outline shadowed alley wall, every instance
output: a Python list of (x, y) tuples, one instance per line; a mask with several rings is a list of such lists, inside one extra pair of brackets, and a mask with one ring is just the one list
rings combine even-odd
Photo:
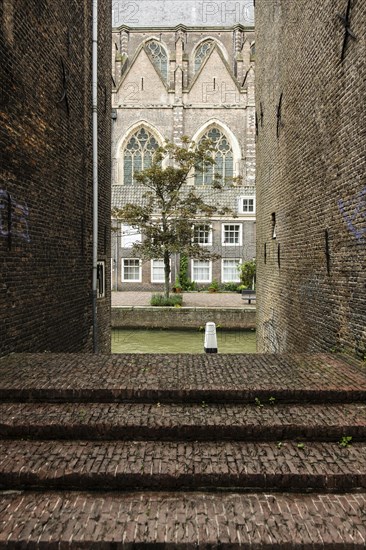
[(256, 106), (258, 132), (257, 141), (257, 186), (258, 338), (260, 351), (295, 351), (306, 352), (344, 348), (362, 357), (366, 352), (366, 186), (365, 167), (366, 133), (365, 107), (366, 103), (366, 4), (361, 0), (325, 0), (319, 3), (314, 0), (257, 0), (256, 5)]

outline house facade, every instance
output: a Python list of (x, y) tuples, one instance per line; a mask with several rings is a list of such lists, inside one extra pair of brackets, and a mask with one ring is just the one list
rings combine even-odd
[[(173, 28), (135, 28), (124, 26), (113, 29), (112, 154), (112, 207), (119, 208), (128, 203), (143, 203), (144, 188), (135, 181), (135, 174), (148, 166), (157, 147), (169, 141), (179, 145), (183, 135), (198, 143), (202, 139), (210, 138), (215, 148), (215, 173), (219, 172), (224, 182), (237, 182), (227, 186), (221, 192), (212, 187), (213, 169), (191, 175), (183, 192), (194, 186), (196, 192), (209, 204), (229, 209), (231, 214), (198, 221), (195, 225), (195, 240), (220, 257), (213, 261), (188, 258), (188, 277), (200, 286), (207, 286), (214, 280), (225, 283), (239, 282), (237, 264), (255, 258), (255, 142), (256, 134), (254, 84), (254, 28), (240, 25), (225, 28), (189, 27), (179, 25)], [(145, 261), (135, 256), (132, 245), (143, 238), (138, 228), (129, 227), (117, 220), (113, 220), (114, 230), (112, 234), (112, 289), (117, 290), (161, 290), (163, 283), (163, 264), (161, 258)], [(180, 259), (177, 255), (172, 258), (171, 277), (173, 283), (179, 270)]]

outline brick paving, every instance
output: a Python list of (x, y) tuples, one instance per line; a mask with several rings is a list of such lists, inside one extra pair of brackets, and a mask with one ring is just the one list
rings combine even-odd
[(214, 355), (136, 355), (20, 354), (0, 358), (0, 401), (31, 401), (112, 402), (116, 401), (169, 402), (228, 402), (253, 403), (256, 398), (267, 401), (272, 396), (279, 402), (298, 401), (303, 402), (346, 401), (366, 401), (366, 373), (360, 368), (346, 363), (334, 355)]
[(108, 549), (161, 547), (168, 548), (281, 549), (364, 549), (366, 542), (366, 529), (365, 522), (366, 494), (339, 495), (247, 494), (209, 494), (201, 493), (176, 495), (168, 494), (143, 494), (39, 493), (5, 495), (0, 508), (0, 548), (40, 548), (50, 550), (62, 548), (93, 549)]
[(358, 403), (335, 405), (308, 404), (300, 405), (292, 404), (272, 405), (267, 401), (257, 405), (210, 404), (206, 403), (184, 405), (164, 403), (145, 404), (127, 403), (64, 403), (60, 404), (40, 403), (29, 404), (13, 403), (0, 403), (0, 437), (5, 438), (22, 437), (44, 439), (81, 439), (106, 440), (110, 439), (187, 440), (211, 441), (219, 439), (224, 440), (265, 440), (276, 441), (298, 437), (304, 440), (337, 441), (344, 435), (360, 440), (366, 440), (366, 404)]
[(27, 488), (97, 490), (112, 488), (116, 490), (199, 490), (224, 488), (236, 491), (240, 489), (247, 491), (339, 491), (366, 490), (366, 444), (356, 443), (344, 449), (335, 443), (299, 443), (288, 441), (278, 445), (274, 442), (267, 443), (225, 442), (197, 442), (115, 441), (111, 442), (47, 441), (1, 441), (0, 446), (0, 486), (1, 490)]
[[(197, 292), (191, 293), (183, 293), (183, 307), (224, 308), (255, 309), (255, 302), (249, 305), (247, 300), (242, 298), (241, 294), (237, 293), (219, 293)], [(155, 293), (149, 292), (139, 292), (130, 291), (126, 292), (112, 292), (112, 307), (145, 307), (150, 306), (150, 302), (151, 296)]]
[[(104, 356), (86, 355), (21, 354), (0, 358), (0, 548), (70, 549), (163, 548), (334, 549), (366, 548), (366, 370), (360, 365), (334, 355), (243, 356), (131, 355)], [(339, 444), (343, 437), (352, 437), (351, 445), (343, 447)]]

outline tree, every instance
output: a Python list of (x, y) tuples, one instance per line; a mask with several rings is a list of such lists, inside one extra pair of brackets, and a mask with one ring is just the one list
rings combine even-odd
[(256, 262), (254, 258), (253, 260), (247, 261), (243, 263), (238, 266), (239, 274), (241, 283), (248, 288), (255, 286), (256, 276)]
[[(220, 210), (214, 206), (205, 203), (193, 187), (185, 186), (188, 178), (193, 169), (202, 171), (203, 167), (214, 163), (212, 153), (214, 149), (210, 141), (204, 139), (197, 145), (184, 136), (181, 147), (170, 142), (163, 147), (158, 148), (149, 167), (136, 174), (135, 178), (138, 183), (146, 188), (143, 198), (145, 204), (136, 204), (130, 203), (119, 209), (114, 209), (112, 213), (115, 218), (131, 226), (139, 228), (143, 236), (142, 242), (133, 245), (134, 253), (144, 259), (164, 259), (164, 297), (169, 298), (170, 282), (170, 258), (175, 253), (181, 253), (194, 258), (207, 259), (218, 257), (194, 241), (194, 225), (199, 220), (209, 219), (214, 214), (223, 215), (231, 210), (225, 208)], [(223, 183), (216, 175), (212, 186), (216, 189), (222, 189)]]

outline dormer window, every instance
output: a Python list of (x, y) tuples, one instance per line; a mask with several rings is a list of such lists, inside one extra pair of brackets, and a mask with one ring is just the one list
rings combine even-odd
[(239, 198), (239, 205), (238, 210), (239, 214), (249, 214), (247, 215), (255, 214), (256, 208), (256, 201), (255, 196), (245, 196)]

